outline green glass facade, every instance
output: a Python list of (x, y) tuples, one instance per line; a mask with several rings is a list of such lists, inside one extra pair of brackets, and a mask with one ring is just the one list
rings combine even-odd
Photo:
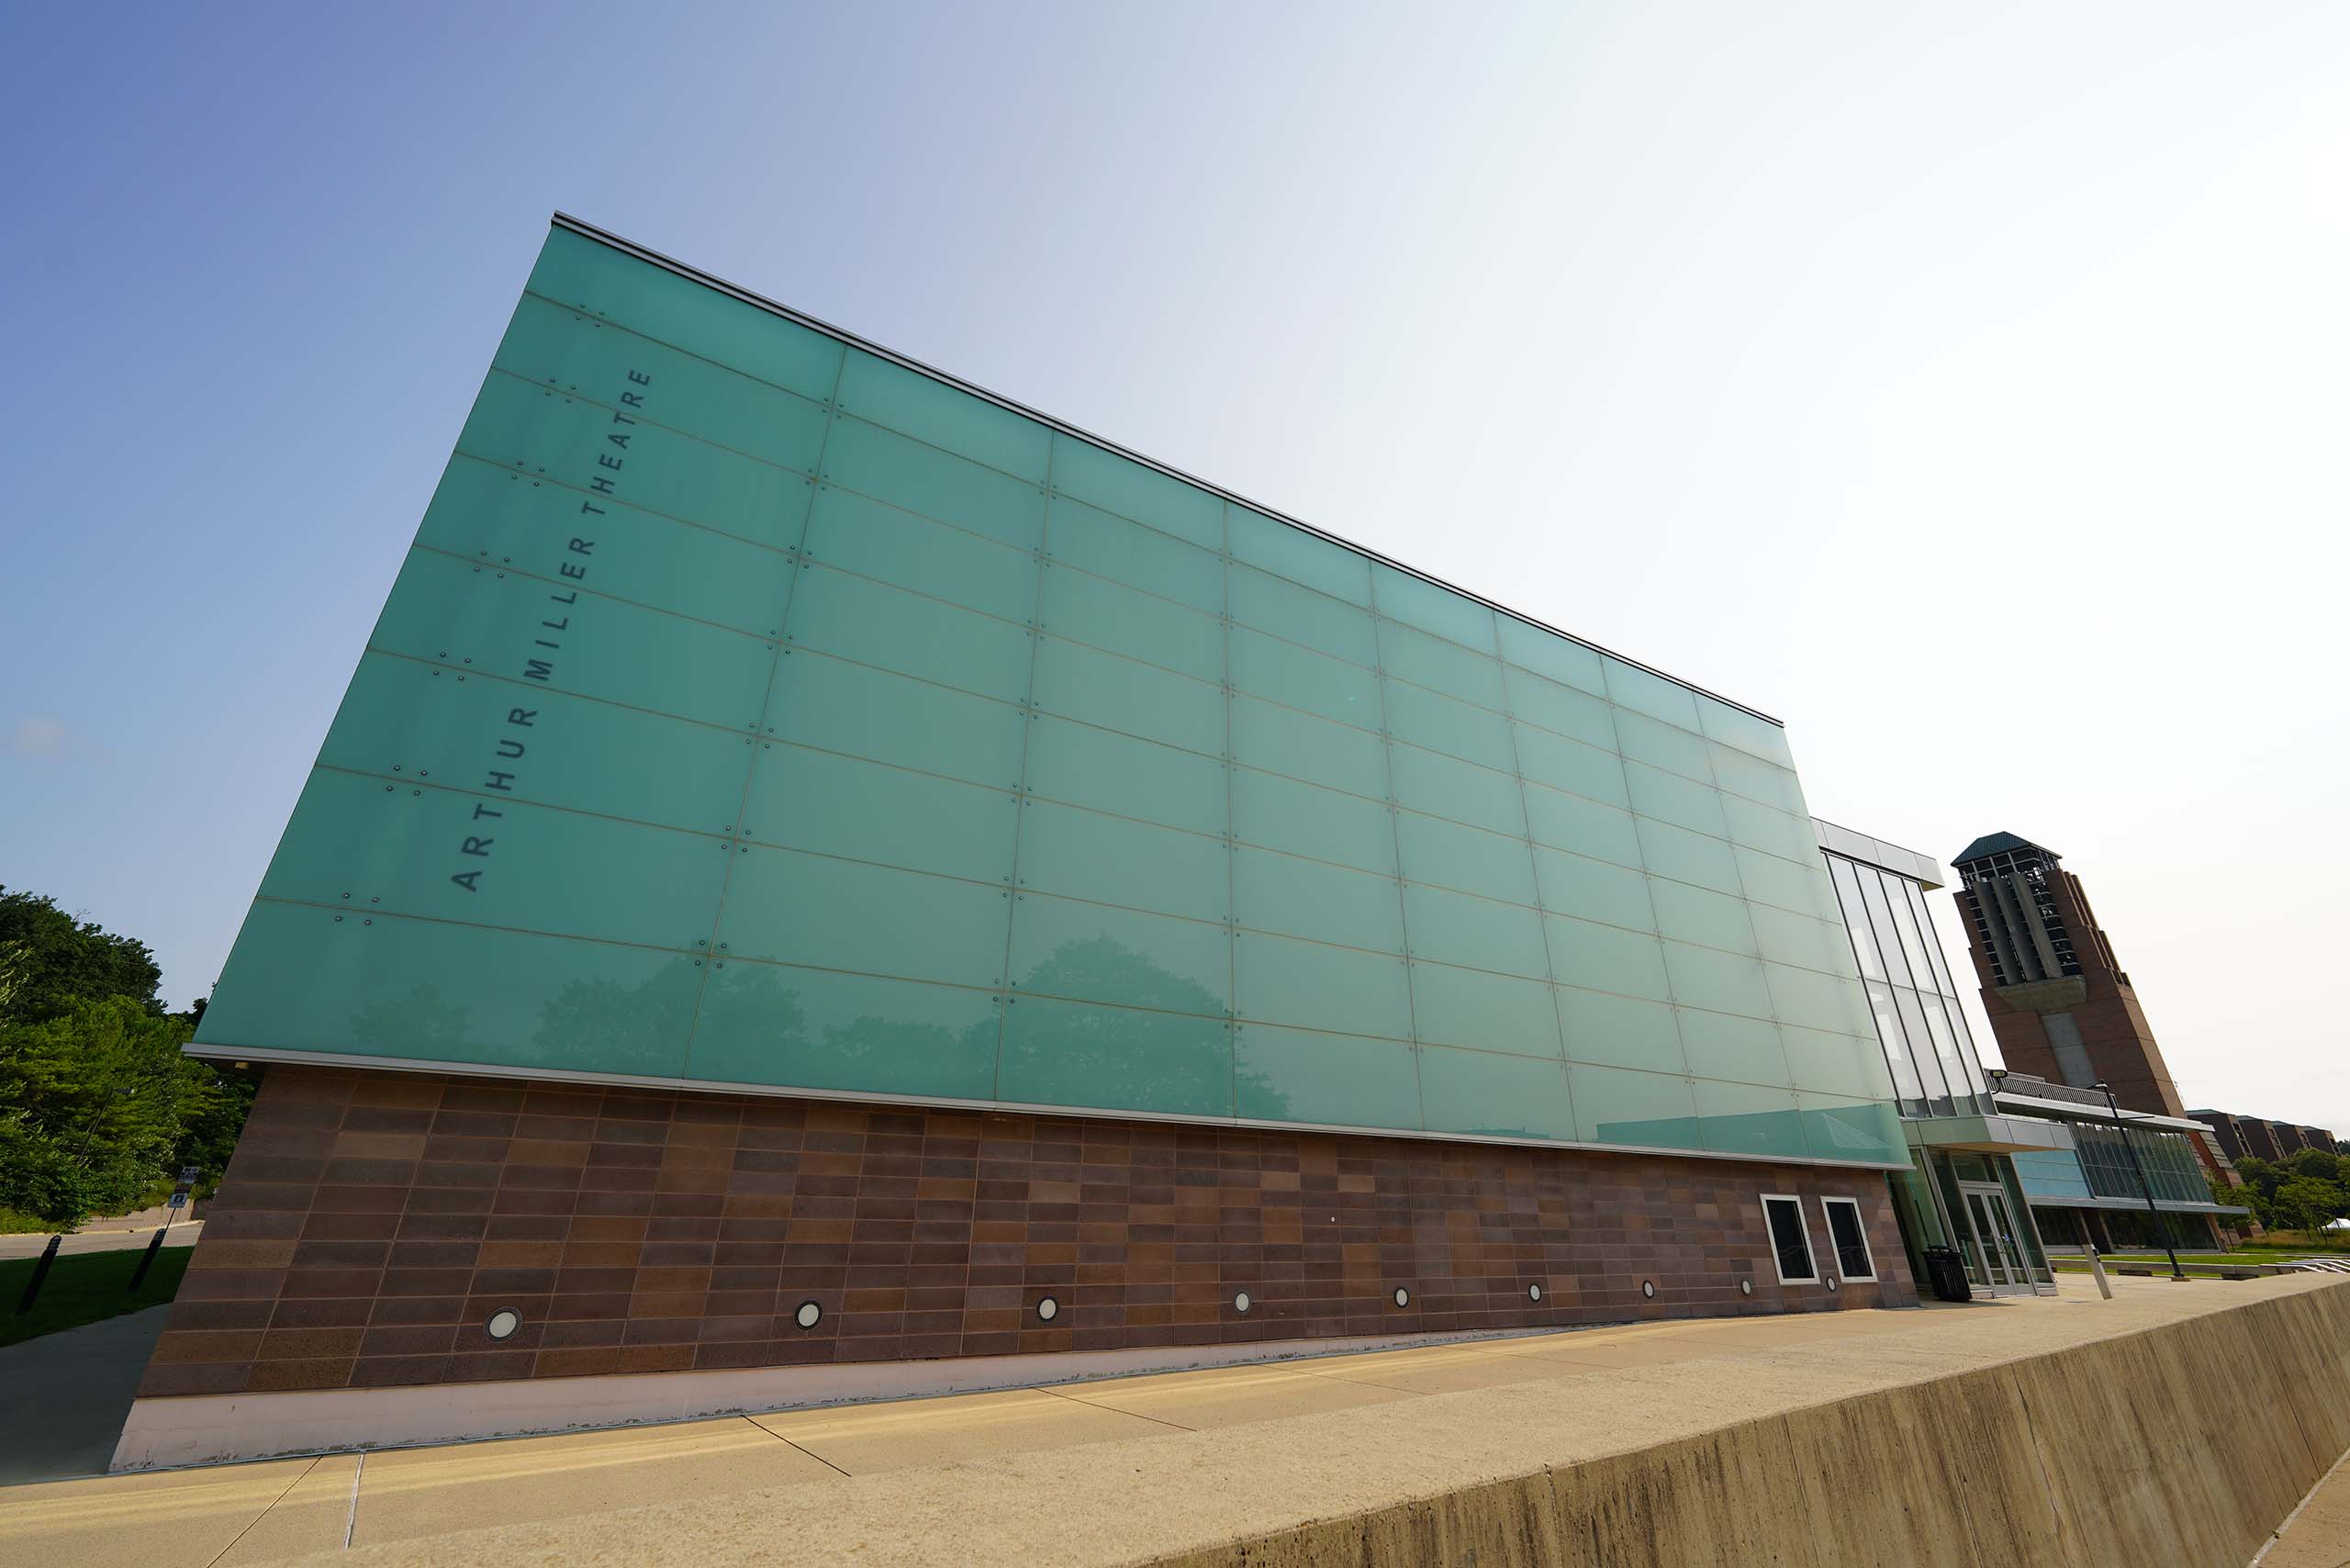
[(1905, 1165), (1886, 1062), (1782, 732), (1774, 723), (689, 274), (559, 224), (551, 234), (240, 936), (195, 1047), (830, 1094)]

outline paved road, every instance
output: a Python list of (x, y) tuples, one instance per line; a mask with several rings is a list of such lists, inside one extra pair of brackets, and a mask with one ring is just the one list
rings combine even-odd
[[(61, 1255), (75, 1255), (145, 1247), (151, 1241), (152, 1228), (135, 1230), (97, 1230), (67, 1235), (60, 1248)], [(0, 1236), (0, 1260), (36, 1257), (45, 1249), (50, 1237), (46, 1234), (14, 1234)], [(163, 1244), (168, 1247), (193, 1245), (201, 1233), (203, 1221), (194, 1221), (170, 1226)]]
[(139, 1383), (170, 1310), (165, 1305), (127, 1314), (0, 1349), (0, 1487), (105, 1473)]

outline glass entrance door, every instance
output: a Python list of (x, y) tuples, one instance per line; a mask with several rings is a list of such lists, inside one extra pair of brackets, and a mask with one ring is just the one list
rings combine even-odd
[(1982, 1263), (1986, 1282), (1996, 1294), (2020, 1294), (2032, 1292), (2033, 1282), (2005, 1192), (1997, 1185), (1961, 1182), (1960, 1191), (1967, 1222), (1975, 1233), (1975, 1251)]

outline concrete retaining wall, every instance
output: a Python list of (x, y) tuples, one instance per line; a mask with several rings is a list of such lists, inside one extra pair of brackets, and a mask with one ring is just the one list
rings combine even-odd
[(1868, 1568), (1883, 1564), (2063, 1564), (2069, 1568), (2205, 1568), (2245, 1563), (2350, 1444), (2350, 1288), (2278, 1297), (2016, 1361), (1786, 1412), (1663, 1445), (1328, 1520), (1169, 1560), (1192, 1568), (1246, 1563), (1252, 1568), (1411, 1568), (1438, 1563), (1502, 1568), (1684, 1568), (1695, 1564)]

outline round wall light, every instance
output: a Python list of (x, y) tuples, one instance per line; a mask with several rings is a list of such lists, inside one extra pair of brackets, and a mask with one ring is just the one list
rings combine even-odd
[(1252, 1303), (1250, 1295), (1244, 1291), (1236, 1294), (1233, 1303), (1235, 1310), (1242, 1314), (1247, 1314), (1250, 1309)]
[(1753, 1286), (1751, 1279), (1741, 1279), (1740, 1285), (1740, 1292), (1744, 1295), (1751, 1296), (1753, 1293)]
[(1644, 1280), (1641, 1283), (1641, 1291), (1644, 1297), (1653, 1299), (1656, 1294), (1656, 1287), (1653, 1281)]
[(485, 1331), (492, 1340), (505, 1340), (517, 1332), (522, 1322), (519, 1313), (509, 1308), (501, 1308), (493, 1312), (485, 1323)]
[(1542, 1285), (1538, 1282), (1528, 1285), (1528, 1295), (1530, 1300), (1539, 1303), (1543, 1299), (1544, 1293)]
[(1831, 1293), (1839, 1290), (1840, 1286), (1838, 1277), (1830, 1276), (1826, 1281), (1827, 1287)]
[(1039, 1300), (1035, 1311), (1040, 1319), (1049, 1322), (1058, 1316), (1059, 1307), (1056, 1297), (1047, 1295)]
[(800, 1304), (794, 1315), (794, 1320), (799, 1327), (803, 1330), (812, 1329), (822, 1319), (822, 1313), (820, 1304), (811, 1299)]
[(1394, 1305), (1400, 1308), (1409, 1306), (1411, 1297), (1408, 1289), (1399, 1286), (1393, 1293), (1393, 1301)]

